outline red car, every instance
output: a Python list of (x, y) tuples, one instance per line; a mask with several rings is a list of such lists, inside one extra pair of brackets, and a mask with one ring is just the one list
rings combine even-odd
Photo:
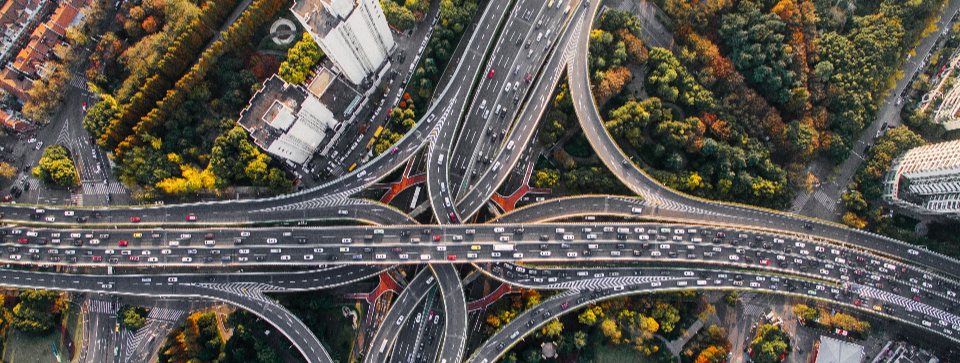
[(532, 78), (532, 74), (528, 74), (525, 80), (526, 82), (530, 82)]
[(100, 256), (92, 256), (92, 261), (95, 262), (100, 262), (102, 261), (102, 257)]
[(130, 217), (130, 222), (136, 223), (141, 221), (140, 217), (139, 217), (133, 216), (135, 217)]
[(566, 309), (569, 305), (569, 302), (566, 302), (562, 304), (560, 308), (562, 309)]
[(440, 241), (441, 240), (441, 236), (440, 235), (436, 235), (434, 236), (433, 236), (432, 240), (436, 242), (436, 241)]
[(18, 243), (23, 244), (27, 244), (28, 242), (28, 240), (24, 238), (20, 238), (22, 239), (18, 239)]
[(4, 202), (7, 202), (11, 200), (13, 197), (11, 194), (9, 194), (2, 198), (3, 203)]
[(449, 214), (449, 218), (451, 222), (456, 223), (458, 222), (458, 220), (455, 214), (455, 213), (450, 212), (452, 213)]
[(492, 78), (494, 74), (494, 70), (492, 69), (491, 69), (488, 75), (488, 78)]
[(766, 259), (762, 259), (761, 261), (760, 259), (760, 264), (767, 265), (769, 265), (770, 261)]
[(858, 300), (859, 301), (855, 301), (854, 304), (855, 306), (862, 307), (863, 305), (863, 303), (862, 302)]
[(129, 261), (131, 261), (135, 262), (139, 261), (139, 256), (129, 256)]
[(119, 246), (124, 247), (128, 246), (128, 242), (125, 240), (120, 240), (118, 243)]
[(448, 255), (448, 260), (456, 260), (457, 258), (457, 256), (455, 255)]
[(196, 221), (197, 219), (196, 215), (188, 215), (187, 217), (187, 221)]

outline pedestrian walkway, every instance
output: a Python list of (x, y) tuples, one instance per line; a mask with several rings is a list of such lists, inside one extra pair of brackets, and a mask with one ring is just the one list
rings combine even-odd
[(89, 312), (97, 314), (116, 314), (116, 311), (113, 306), (112, 302), (95, 300), (89, 300)]
[(89, 92), (89, 87), (85, 78), (79, 75), (74, 75), (70, 82), (70, 85), (81, 90), (85, 92)]
[(156, 307), (150, 310), (148, 314), (147, 319), (154, 320), (160, 320), (174, 322), (178, 321), (179, 319), (185, 312), (181, 310)]
[(836, 201), (834, 200), (820, 189), (813, 193), (813, 197), (822, 205), (829, 211), (834, 212), (836, 208)]
[(117, 194), (126, 194), (126, 189), (122, 183), (114, 182), (110, 182), (106, 185), (101, 181), (97, 181), (91, 182), (85, 181), (82, 182), (83, 190), (83, 194), (94, 195)]
[(534, 166), (534, 162), (529, 162), (520, 188), (509, 196), (503, 196), (498, 193), (494, 193), (490, 198), (502, 208), (506, 214), (512, 211), (516, 208), (516, 203), (525, 195), (529, 193), (544, 194), (550, 194), (552, 189), (532, 188), (528, 185), (531, 177)]

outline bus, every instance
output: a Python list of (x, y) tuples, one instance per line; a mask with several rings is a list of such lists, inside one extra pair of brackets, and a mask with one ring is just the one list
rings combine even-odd
[(421, 191), (421, 187), (417, 186), (414, 193), (413, 197), (411, 201), (410, 208), (411, 212), (415, 208)]
[(493, 248), (494, 251), (513, 251), (514, 249), (514, 245), (510, 244), (495, 244)]
[(353, 171), (356, 167), (356, 164), (355, 163), (353, 164), (348, 168), (348, 172), (349, 172)]
[(384, 126), (380, 126), (375, 132), (374, 134), (374, 138), (378, 138), (382, 132), (384, 128), (382, 127)]

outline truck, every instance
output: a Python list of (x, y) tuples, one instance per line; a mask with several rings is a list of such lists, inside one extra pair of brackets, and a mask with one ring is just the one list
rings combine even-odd
[(494, 251), (514, 251), (514, 245), (510, 244), (495, 244), (493, 248)]

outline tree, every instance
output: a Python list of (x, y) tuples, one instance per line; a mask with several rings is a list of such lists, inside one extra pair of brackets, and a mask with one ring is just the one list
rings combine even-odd
[(533, 181), (533, 186), (537, 188), (555, 188), (559, 182), (560, 178), (559, 170), (551, 168), (539, 170), (534, 174)]
[(312, 67), (325, 55), (311, 36), (306, 31), (299, 42), (288, 50), (286, 62), (281, 63), (278, 74), (285, 82), (293, 84), (299, 84), (305, 81), (310, 74)]
[(0, 177), (8, 179), (15, 177), (17, 175), (17, 171), (15, 167), (6, 162), (0, 162)]
[(735, 307), (738, 297), (738, 292), (734, 291), (724, 295), (724, 301), (727, 305), (731, 307)]
[(753, 84), (758, 84), (771, 101), (780, 104), (785, 104), (793, 98), (795, 88), (802, 87), (795, 72), (789, 69), (794, 56), (792, 47), (787, 44), (784, 34), (787, 30), (786, 23), (776, 14), (772, 12), (763, 14), (760, 7), (751, 0), (740, 1), (735, 12), (723, 16), (720, 28), (720, 37), (732, 48), (731, 59), (738, 70), (742, 71)]
[(587, 325), (591, 325), (595, 324), (598, 318), (603, 316), (603, 310), (598, 306), (593, 306), (585, 309), (585, 311), (578, 316), (578, 319), (581, 324)]
[(114, 98), (109, 95), (104, 95), (104, 99), (90, 107), (84, 117), (83, 124), (84, 128), (94, 139), (99, 140), (110, 124), (111, 120), (115, 119), (119, 114), (117, 102)]
[(864, 199), (862, 194), (858, 191), (854, 190), (842, 194), (842, 199), (846, 208), (850, 211), (856, 213), (860, 213), (864, 212), (867, 208), (867, 203)]
[[(389, 25), (402, 32), (411, 29), (415, 26), (416, 19), (411, 9), (407, 7), (401, 6), (394, 2), (389, 0), (383, 0), (381, 3), (385, 17)], [(418, 2), (408, 0), (408, 3), (416, 4)], [(428, 6), (430, 2), (423, 1), (427, 3)]]
[(537, 363), (541, 361), (542, 355), (538, 349), (534, 348), (531, 348), (523, 353), (524, 362), (529, 363)]
[(759, 363), (774, 363), (779, 362), (779, 357), (789, 353), (790, 348), (789, 344), (790, 338), (786, 333), (780, 330), (778, 326), (768, 324), (764, 324), (757, 328), (757, 333), (750, 346), (752, 350), (752, 355), (754, 360)]
[(819, 312), (816, 308), (810, 307), (804, 304), (798, 304), (793, 307), (793, 312), (800, 318), (806, 321), (812, 322), (817, 320), (819, 316)]
[(171, 331), (157, 353), (157, 363), (187, 362), (194, 363), (214, 363), (224, 359), (225, 355), (223, 351), (224, 344), (216, 320), (214, 313), (197, 313), (191, 315), (179, 326)]
[(147, 310), (141, 307), (136, 307), (128, 305), (124, 305), (118, 312), (118, 316), (121, 324), (124, 328), (135, 332), (137, 330), (141, 328), (145, 325), (148, 312)]
[(615, 321), (611, 319), (605, 319), (601, 324), (601, 330), (606, 337), (611, 339), (614, 344), (619, 344), (622, 334), (619, 327)]
[(11, 322), (11, 326), (19, 330), (29, 334), (40, 335), (44, 335), (50, 331), (55, 325), (58, 319), (62, 303), (57, 292), (45, 290), (22, 290), (19, 296), (20, 301), (14, 308)]
[(33, 169), (33, 175), (45, 183), (63, 186), (72, 186), (78, 184), (79, 178), (75, 167), (68, 150), (62, 146), (58, 145), (52, 145), (46, 147), (39, 162), (39, 166)]
[(582, 331), (578, 331), (574, 334), (573, 338), (573, 342), (574, 346), (578, 349), (580, 349), (584, 348), (587, 344), (587, 334)]
[(676, 323), (680, 320), (679, 311), (675, 306), (661, 301), (657, 301), (651, 314), (651, 315), (659, 324), (661, 330), (666, 333), (671, 332), (674, 328)]
[(686, 68), (682, 66), (669, 50), (661, 48), (652, 48), (649, 53), (647, 62), (649, 69), (646, 80), (646, 86), (647, 92), (667, 102), (676, 103), (683, 107), (698, 111), (708, 111), (715, 107), (715, 102), (712, 92), (700, 86)]

